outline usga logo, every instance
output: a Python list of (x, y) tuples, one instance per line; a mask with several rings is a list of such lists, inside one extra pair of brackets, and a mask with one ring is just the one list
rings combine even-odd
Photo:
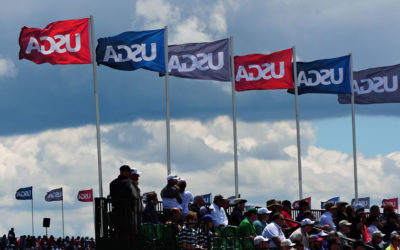
[(16, 196), (18, 197), (16, 198), (20, 198), (31, 197), (31, 191), (18, 191)]
[(111, 45), (106, 46), (106, 49), (103, 60), (104, 62), (108, 62), (111, 59), (115, 61), (116, 62), (126, 62), (128, 61), (139, 62), (143, 60), (147, 61), (151, 61), (155, 59), (157, 55), (157, 52), (156, 43), (151, 43), (151, 52), (150, 56), (147, 56), (146, 51), (146, 44), (134, 44), (129, 47), (130, 46), (124, 45), (118, 45), (115, 50)]
[(30, 54), (31, 52), (35, 50), (43, 55), (47, 55), (53, 53), (54, 51), (58, 53), (65, 53), (66, 51), (73, 52), (78, 52), (81, 48), (80, 33), (76, 33), (74, 41), (76, 47), (72, 47), (71, 44), (70, 34), (62, 35), (56, 35), (53, 37), (47, 36), (43, 36), (39, 38), (39, 42), (35, 37), (30, 37), (28, 45), (25, 51), (26, 54)]
[(389, 81), (387, 76), (369, 78), (360, 80), (360, 83), (367, 83), (367, 85), (363, 84), (360, 86), (357, 81), (358, 80), (354, 80), (354, 92), (357, 94), (367, 94), (371, 92), (379, 93), (390, 92), (394, 92), (398, 90), (398, 77), (399, 76), (395, 75), (392, 78), (392, 84), (389, 84)]
[[(214, 70), (218, 70), (224, 67), (224, 52), (218, 52), (218, 61), (217, 65), (214, 65), (213, 60), (213, 53), (201, 53), (194, 55), (188, 54), (182, 55), (178, 57), (177, 55), (172, 55), (169, 60), (168, 67), (170, 73), (172, 70), (176, 70), (179, 72), (189, 72), (193, 71), (197, 69), (203, 71), (210, 70), (208, 69)], [(182, 64), (181, 61), (185, 61)]]
[(245, 66), (241, 65), (238, 67), (236, 75), (236, 81), (238, 82), (242, 80), (240, 79), (246, 79), (246, 81), (257, 81), (261, 79), (262, 78), (266, 80), (268, 80), (272, 78), (278, 79), (283, 77), (285, 73), (284, 68), (284, 62), (279, 62), (280, 69), (279, 70), (279, 74), (276, 74), (275, 63), (265, 63), (261, 65), (253, 64), (252, 65), (248, 65), (248, 69), (245, 68)]
[(89, 199), (91, 199), (91, 194), (89, 193), (81, 193), (78, 195), (78, 199), (84, 200)]
[[(339, 74), (338, 79), (335, 79), (335, 69), (323, 69), (318, 71), (316, 70), (311, 70), (307, 71), (307, 75), (305, 71), (300, 71), (298, 75), (298, 87), (302, 84), (306, 86), (316, 86), (320, 84), (324, 85), (337, 84), (341, 84), (343, 81), (343, 68), (338, 68), (338, 72)], [(315, 79), (314, 81), (312, 80)]]

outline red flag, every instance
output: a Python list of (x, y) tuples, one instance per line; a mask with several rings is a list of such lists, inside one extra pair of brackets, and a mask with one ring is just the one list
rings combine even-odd
[[(300, 200), (296, 200), (298, 201), (294, 201), (292, 205), (293, 209), (299, 209), (299, 204)], [(307, 198), (302, 199), (306, 201), (310, 204), (310, 208), (311, 206), (311, 197), (307, 197)]]
[(235, 74), (235, 87), (236, 91), (267, 89), (290, 89), (294, 88), (292, 69), (292, 49), (288, 49), (276, 52), (268, 55), (258, 54), (253, 54), (242, 56), (235, 56), (234, 60)]
[(91, 189), (89, 190), (83, 190), (79, 191), (77, 197), (78, 201), (85, 202), (93, 202), (93, 190)]
[(91, 63), (91, 59), (89, 37), (89, 18), (82, 19), (59, 21), (48, 24), (44, 29), (35, 28), (31, 28), (24, 26), (21, 30), (19, 41), (20, 48), (19, 59), (25, 59), (30, 60), (38, 64), (44, 63), (57, 64), (84, 64)]
[(392, 205), (394, 209), (396, 209), (397, 211), (398, 207), (398, 198), (394, 198), (390, 199), (383, 199), (382, 202), (382, 207), (385, 207), (387, 205)]

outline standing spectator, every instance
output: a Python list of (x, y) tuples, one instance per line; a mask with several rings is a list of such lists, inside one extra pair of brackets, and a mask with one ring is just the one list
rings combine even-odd
[(120, 245), (119, 248), (127, 248), (131, 247), (134, 241), (133, 237), (137, 227), (133, 222), (133, 202), (135, 189), (133, 185), (133, 182), (130, 178), (131, 173), (131, 169), (128, 165), (124, 165), (120, 167), (120, 175), (114, 180), (110, 184), (110, 192), (113, 209), (112, 210), (112, 218), (111, 218), (115, 231), (114, 237)]
[(254, 227), (253, 222), (257, 219), (258, 215), (257, 209), (255, 208), (251, 208), (246, 212), (246, 216), (241, 222), (238, 227), (239, 234), (240, 234), (244, 237), (250, 238), (253, 239), (257, 236), (256, 231)]
[(284, 219), (281, 213), (277, 212), (272, 215), (271, 220), (273, 221), (267, 225), (263, 231), (262, 236), (271, 239), (270, 246), (272, 248), (276, 248), (280, 246), (281, 246), (281, 241), (285, 239), (285, 236), (281, 228), (283, 225), (283, 219)]
[(308, 249), (309, 235), (308, 233), (311, 232), (313, 226), (315, 222), (310, 220), (306, 218), (301, 221), (300, 227), (293, 232), (289, 237), (289, 238), (292, 242), (297, 241), (301, 241), (306, 249), (307, 247)]
[(299, 212), (296, 218), (296, 221), (301, 222), (304, 218), (304, 212), (310, 210), (310, 204), (305, 200), (300, 200), (299, 203)]
[(201, 220), (200, 212), (200, 208), (205, 204), (203, 196), (198, 195), (194, 197), (193, 202), (193, 203), (189, 205), (189, 210), (197, 213), (198, 219)]
[(160, 224), (160, 223), (157, 212), (156, 211), (156, 205), (158, 204), (158, 200), (157, 195), (155, 192), (150, 192), (146, 194), (146, 206), (143, 213), (143, 222), (156, 224)]
[[(291, 215), (291, 210), (292, 210), (291, 206), (291, 202), (288, 200), (284, 200), (282, 203), (282, 214), (284, 218), (287, 219), (294, 220)], [(284, 223), (285, 224), (287, 228), (291, 229), (295, 229), (297, 226), (297, 224), (293, 222), (286, 220), (285, 219)]]
[(235, 226), (239, 226), (239, 225), (244, 218), (243, 211), (244, 213), (245, 208), (245, 204), (247, 201), (247, 200), (239, 198), (236, 198), (233, 203), (234, 208), (231, 213), (230, 217), (229, 224)]
[(179, 188), (176, 184), (178, 183), (178, 176), (174, 174), (171, 174), (167, 176), (167, 185), (163, 188), (161, 192), (161, 196), (163, 203), (163, 209), (164, 221), (166, 221), (170, 219), (171, 213), (171, 209), (173, 208), (177, 208), (182, 209), (181, 202), (182, 204), (181, 192), (180, 194)]
[(258, 218), (253, 224), (255, 228), (257, 235), (262, 235), (262, 233), (265, 227), (267, 226), (267, 222), (269, 218), (271, 211), (266, 208), (260, 208), (258, 211)]
[(211, 212), (211, 216), (215, 219), (214, 226), (215, 227), (224, 227), (228, 225), (228, 220), (224, 209), (223, 206), (225, 202), (223, 196), (221, 195), (216, 195), (214, 198), (213, 204), (209, 207), (212, 208)]
[(378, 229), (379, 221), (379, 217), (376, 215), (370, 215), (367, 220), (368, 222), (368, 226), (369, 224), (368, 229), (370, 234), (372, 235), (374, 232), (380, 230)]
[(336, 231), (336, 227), (333, 221), (333, 214), (335, 213), (336, 209), (336, 207), (333, 202), (327, 202), (325, 205), (325, 210), (326, 210), (322, 215), (320, 219), (320, 223), (321, 227), (325, 227), (328, 231)]
[(180, 178), (177, 185), (178, 185), (181, 195), (182, 201), (182, 205), (181, 203), (182, 209), (182, 214), (184, 218), (189, 211), (189, 203), (192, 202), (193, 202), (193, 196), (191, 192), (186, 190), (186, 188), (187, 184), (185, 179), (184, 178)]
[(352, 223), (355, 217), (355, 213), (354, 209), (352, 205), (347, 205), (346, 208), (346, 214), (348, 219), (347, 220)]
[(348, 218), (346, 212), (346, 206), (349, 204), (346, 202), (342, 201), (338, 201), (336, 204), (337, 209), (336, 213), (336, 217), (335, 224), (337, 228), (338, 226), (340, 221), (344, 220), (348, 220)]
[(357, 240), (359, 240), (363, 238), (362, 232), (363, 224), (361, 216), (359, 216), (359, 215), (355, 217), (352, 223), (351, 228), (349, 235), (350, 238)]
[(133, 212), (133, 223), (135, 226), (134, 230), (135, 230), (134, 234), (137, 235), (139, 231), (139, 227), (142, 221), (143, 205), (142, 197), (140, 192), (139, 183), (139, 178), (142, 173), (136, 169), (134, 167), (131, 171), (131, 175), (130, 178), (132, 179), (134, 188), (133, 191), (133, 206), (132, 204)]

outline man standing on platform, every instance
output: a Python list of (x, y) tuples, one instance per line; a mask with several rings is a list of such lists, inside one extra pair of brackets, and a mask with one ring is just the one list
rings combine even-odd
[(139, 182), (139, 178), (142, 173), (136, 169), (134, 167), (131, 171), (131, 175), (130, 178), (132, 179), (134, 188), (133, 191), (133, 206), (132, 204), (133, 212), (133, 222), (135, 226), (135, 234), (137, 234), (139, 230), (139, 226), (141, 225), (142, 220), (143, 206), (142, 197), (140, 191)]

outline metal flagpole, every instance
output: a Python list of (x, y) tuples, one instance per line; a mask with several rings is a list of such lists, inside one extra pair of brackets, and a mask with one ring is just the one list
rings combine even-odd
[(91, 47), (92, 59), (93, 70), (94, 88), (95, 103), (96, 119), (96, 125), (97, 145), (98, 167), (99, 190), (99, 197), (103, 197), (102, 176), (101, 150), (100, 137), (100, 129), (99, 120), (100, 122), (99, 114), (98, 93), (98, 89), (96, 63), (95, 49), (94, 38), (94, 31), (93, 16), (90, 16), (91, 36), (91, 41), (92, 49)]
[(64, 218), (63, 203), (63, 199), (61, 200), (62, 202), (62, 225), (63, 239), (64, 237)]
[(234, 64), (233, 43), (233, 37), (230, 37), (230, 49), (231, 77), (232, 97), (232, 110), (233, 128), (234, 148), (234, 162), (235, 182), (235, 197), (237, 198), (239, 197), (238, 180), (238, 167), (237, 146), (237, 137), (236, 116), (236, 104), (235, 89), (235, 85)]
[(299, 189), (299, 200), (303, 199), (302, 182), (302, 176), (301, 155), (301, 150), (300, 135), (299, 118), (298, 101), (298, 97), (297, 76), (297, 68), (296, 55), (296, 51), (295, 46), (292, 47), (293, 53), (292, 52), (293, 58), (293, 74), (295, 93), (295, 99), (296, 119), (297, 140), (297, 147), (298, 165), (298, 169)]
[(352, 120), (352, 130), (353, 148), (353, 152), (354, 172), (354, 178), (355, 198), (355, 202), (358, 203), (358, 187), (357, 168), (357, 163), (356, 144), (355, 125), (355, 118), (354, 99), (353, 79), (352, 60), (352, 55), (350, 52), (350, 82), (352, 94), (351, 95), (351, 100)]
[(31, 202), (32, 216), (32, 236), (34, 236), (34, 226), (33, 211), (33, 187), (32, 190), (32, 197)]
[(167, 154), (167, 175), (171, 174), (171, 166), (170, 145), (170, 116), (169, 91), (168, 70), (168, 27), (166, 26), (163, 28), (165, 29), (164, 40), (164, 44), (165, 66), (165, 80), (166, 100), (166, 124)]

